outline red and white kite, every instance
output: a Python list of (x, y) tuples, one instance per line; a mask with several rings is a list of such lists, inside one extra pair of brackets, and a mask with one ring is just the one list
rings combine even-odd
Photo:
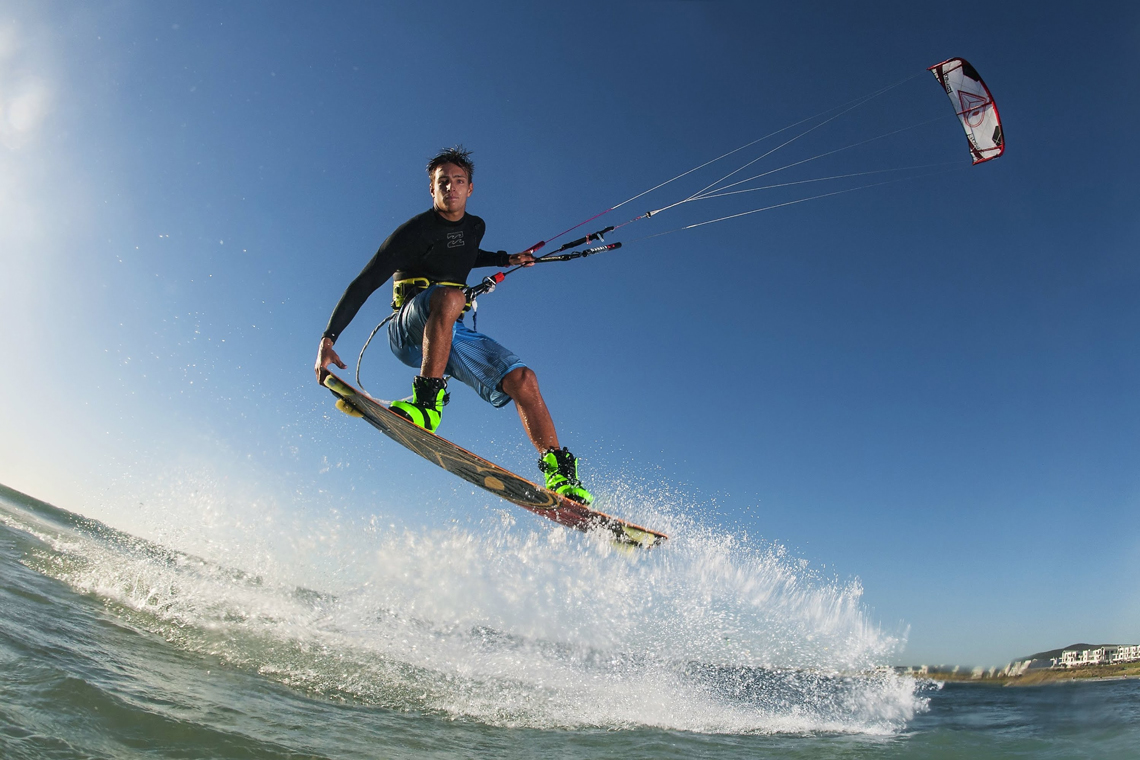
[(948, 95), (962, 124), (969, 142), (974, 165), (1002, 156), (1004, 150), (1004, 136), (997, 107), (989, 90), (973, 66), (961, 58), (952, 58), (929, 68)]

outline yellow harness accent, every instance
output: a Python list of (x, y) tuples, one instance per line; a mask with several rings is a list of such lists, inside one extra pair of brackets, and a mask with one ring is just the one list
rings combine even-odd
[[(465, 289), (467, 284), (432, 280), (422, 277), (393, 280), (393, 292), (392, 309), (399, 309), (411, 298), (431, 286), (436, 285)], [(468, 300), (462, 313), (466, 313), (471, 307), (471, 301)]]

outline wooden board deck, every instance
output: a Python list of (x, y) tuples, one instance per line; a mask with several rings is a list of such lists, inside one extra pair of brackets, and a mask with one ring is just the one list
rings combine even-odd
[(353, 416), (359, 416), (393, 440), (445, 470), (508, 501), (562, 525), (583, 531), (606, 530), (619, 544), (649, 547), (663, 542), (667, 536), (595, 510), (581, 503), (545, 489), (407, 420), (330, 372), (323, 383), (340, 401), (337, 407)]

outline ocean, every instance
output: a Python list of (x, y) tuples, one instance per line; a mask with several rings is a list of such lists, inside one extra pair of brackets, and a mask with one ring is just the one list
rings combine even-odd
[(629, 555), (604, 542), (524, 516), (502, 527), (452, 526), (429, 533), (370, 518), (330, 528), (279, 521), (203, 535), (160, 527), (141, 537), (0, 487), (0, 758), (887, 758), (1140, 758), (1140, 681), (1118, 681), (1015, 688), (917, 681), (888, 668), (902, 643), (867, 619), (858, 585), (819, 575), (776, 546), (692, 524), (659, 549)]

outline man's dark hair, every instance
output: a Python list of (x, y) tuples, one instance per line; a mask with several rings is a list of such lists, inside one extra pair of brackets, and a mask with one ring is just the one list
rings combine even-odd
[(470, 158), (471, 151), (465, 150), (461, 144), (452, 147), (443, 149), (427, 163), (427, 170), (429, 177), (434, 180), (434, 170), (446, 163), (454, 164), (466, 171), (469, 184), (473, 180), (473, 163)]

